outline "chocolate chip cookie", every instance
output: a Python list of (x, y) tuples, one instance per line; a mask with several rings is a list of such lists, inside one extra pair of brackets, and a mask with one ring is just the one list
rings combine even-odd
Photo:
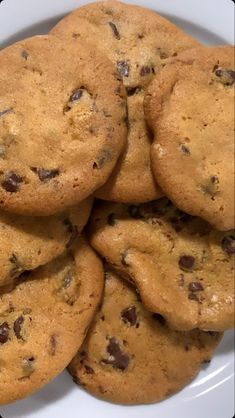
[(153, 312), (160, 313), (168, 322), (172, 328), (185, 331), (197, 328), (208, 331), (222, 331), (234, 327), (234, 266), (235, 238), (234, 231), (222, 232), (216, 231), (207, 223), (199, 218), (193, 217), (180, 211), (165, 197), (155, 202), (137, 206), (131, 206), (108, 203), (100, 204), (94, 212), (90, 228), (90, 241), (94, 248), (111, 264), (117, 269), (124, 273), (126, 277), (134, 283), (146, 308)]
[(103, 269), (101, 263), (85, 241), (80, 240), (73, 251), (30, 273), (23, 282), (19, 282), (15, 290), (0, 296), (0, 404), (5, 404), (26, 397), (47, 383), (62, 371), (69, 363), (82, 343), (88, 327), (100, 300), (103, 288)]
[(76, 39), (70, 39), (68, 43), (54, 37), (38, 36), (17, 43), (0, 52), (0, 207), (9, 211), (25, 215), (50, 215), (61, 211), (80, 202), (90, 195), (108, 179), (126, 142), (126, 95), (120, 78), (113, 64), (96, 48)]
[(167, 65), (156, 77), (147, 92), (145, 103), (146, 117), (155, 134), (151, 153), (153, 170), (156, 178), (166, 194), (179, 208), (190, 214), (202, 217), (219, 230), (228, 230), (234, 228), (234, 81), (235, 77), (234, 64), (234, 48), (229, 45), (219, 47), (203, 47), (184, 52), (175, 59), (171, 65)]
[(162, 194), (153, 177), (150, 165), (150, 151), (151, 137), (146, 126), (143, 108), (143, 102), (145, 89), (158, 71), (168, 61), (169, 57), (177, 55), (178, 52), (197, 45), (197, 42), (167, 20), (155, 13), (140, 7), (111, 0), (103, 2), (96, 2), (78, 9), (64, 19), (53, 29), (51, 33), (63, 39), (76, 39), (79, 43), (82, 38), (94, 43), (98, 48), (104, 52), (115, 65), (122, 79), (127, 91), (127, 99), (128, 117), (126, 121), (128, 128), (128, 145), (124, 153), (120, 158), (116, 168), (108, 181), (98, 194), (102, 199), (123, 202), (144, 202), (159, 198)]
[(61, 254), (70, 246), (86, 224), (90, 214), (93, 199), (88, 198), (75, 207), (60, 214), (49, 217), (31, 217), (19, 216), (1, 211), (0, 212), (0, 293), (6, 285), (9, 289), (13, 286), (15, 278), (25, 271), (32, 270), (47, 263)]
[(103, 399), (118, 403), (133, 404), (147, 403), (159, 401), (178, 391), (191, 381), (199, 371), (203, 363), (209, 361), (213, 352), (221, 338), (221, 334), (196, 330), (189, 332), (182, 332), (170, 330), (161, 315), (149, 313), (144, 307), (134, 289), (125, 281), (111, 271), (107, 271), (106, 276), (104, 300), (101, 310), (97, 314), (94, 322), (80, 351), (69, 366), (69, 370), (77, 383), (81, 385), (89, 392)]

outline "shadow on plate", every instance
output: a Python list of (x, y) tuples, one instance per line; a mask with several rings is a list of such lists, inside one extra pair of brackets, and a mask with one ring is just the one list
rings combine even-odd
[[(171, 15), (162, 15), (166, 18), (173, 22), (184, 30), (204, 44), (221, 44), (226, 43), (224, 39), (213, 33), (206, 30), (206, 29), (196, 25), (190, 22)], [(32, 36), (41, 34), (45, 34), (60, 20), (65, 16), (63, 15), (59, 15), (57, 16), (37, 23), (24, 29), (13, 35), (4, 41), (0, 43), (0, 49), (10, 45), (18, 41)]]
[(0, 407), (0, 417), (5, 418), (22, 418), (26, 416), (30, 417), (32, 412), (35, 413), (39, 410), (46, 408), (51, 404), (55, 403), (61, 399), (69, 394), (69, 392), (73, 390), (75, 386), (71, 378), (67, 372), (63, 372), (57, 379), (47, 385), (41, 390), (30, 397), (12, 404), (5, 407)]

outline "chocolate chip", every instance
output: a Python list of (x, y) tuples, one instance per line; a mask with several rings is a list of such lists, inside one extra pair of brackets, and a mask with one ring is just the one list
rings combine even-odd
[(123, 60), (119, 61), (117, 61), (117, 69), (119, 73), (122, 77), (128, 77), (129, 75), (129, 66), (127, 62)]
[(218, 68), (214, 70), (216, 76), (219, 77), (222, 83), (227, 86), (231, 86), (234, 84), (235, 78), (235, 71), (221, 68)]
[(204, 288), (200, 282), (190, 282), (188, 285), (188, 289), (190, 292), (194, 292), (203, 291), (204, 289)]
[(121, 317), (124, 323), (129, 324), (132, 326), (136, 325), (137, 321), (137, 317), (136, 308), (135, 306), (131, 306), (125, 309), (121, 312)]
[(118, 222), (116, 222), (115, 214), (112, 213), (108, 215), (107, 220), (108, 225), (112, 226), (116, 226), (114, 225)]
[(88, 365), (84, 365), (84, 367), (86, 374), (94, 374), (94, 370), (89, 366)]
[(5, 157), (6, 151), (6, 147), (2, 144), (0, 144), (0, 159), (4, 159)]
[(190, 155), (191, 153), (188, 147), (183, 144), (181, 144), (180, 147), (181, 152), (186, 155)]
[(113, 33), (116, 39), (119, 40), (121, 39), (121, 37), (116, 25), (112, 22), (109, 22), (109, 25), (112, 30)]
[(112, 337), (111, 339), (110, 337), (109, 343), (107, 347), (107, 351), (111, 358), (107, 359), (102, 359), (102, 363), (111, 365), (115, 368), (117, 368), (123, 371), (124, 370), (128, 368), (129, 362), (130, 361), (129, 356), (121, 351), (119, 344), (116, 339)]
[(78, 100), (82, 97), (83, 93), (83, 90), (81, 89), (76, 90), (72, 95), (71, 94), (70, 101), (73, 102)]
[(141, 213), (141, 211), (140, 206), (132, 205), (128, 207), (129, 216), (135, 219), (142, 219), (143, 217)]
[(143, 76), (149, 75), (151, 72), (151, 68), (148, 66), (142, 66), (140, 70), (140, 75)]
[(224, 252), (225, 252), (230, 255), (235, 254), (235, 238), (231, 235), (223, 238), (221, 242), (221, 246)]
[(106, 149), (104, 149), (100, 151), (96, 159), (96, 160), (93, 165), (93, 169), (101, 169), (111, 158), (111, 154), (110, 150)]
[(193, 293), (195, 292), (190, 292), (188, 295), (188, 299), (191, 300), (193, 300), (199, 302), (199, 298), (198, 298), (197, 294)]
[(180, 268), (182, 268), (184, 270), (191, 270), (193, 267), (195, 262), (195, 258), (193, 256), (187, 255), (182, 255), (184, 256), (180, 256), (179, 261), (178, 263)]
[(9, 323), (5, 322), (0, 325), (0, 344), (4, 344), (8, 341), (9, 337), (9, 333), (10, 329), (8, 324)]
[(153, 319), (157, 321), (163, 326), (165, 326), (166, 322), (165, 318), (161, 315), (157, 313), (153, 313), (152, 316)]
[(47, 169), (34, 167), (30, 167), (31, 170), (37, 174), (41, 182), (47, 182), (52, 179), (59, 175), (59, 170), (57, 169)]
[(141, 90), (141, 88), (139, 87), (126, 87), (127, 95), (129, 97), (130, 97), (140, 92)]
[(10, 256), (9, 260), (13, 265), (13, 266), (10, 273), (11, 275), (11, 277), (13, 277), (17, 275), (23, 271), (24, 269), (17, 257), (13, 252), (11, 256)]
[(14, 111), (13, 110), (12, 108), (8, 108), (2, 111), (0, 111), (0, 117), (1, 117)]
[(212, 175), (210, 179), (212, 183), (213, 184), (218, 184), (219, 182), (219, 180), (217, 176), (215, 174), (213, 177)]
[(21, 331), (22, 325), (24, 321), (24, 317), (22, 315), (18, 317), (15, 321), (13, 326), (14, 332), (17, 338), (19, 339), (23, 339), (23, 337), (21, 335)]
[(21, 53), (21, 57), (26, 60), (28, 59), (29, 53), (25, 50), (24, 49)]
[(73, 278), (72, 272), (70, 271), (68, 271), (63, 278), (62, 285), (63, 289), (68, 289), (70, 286), (71, 282)]
[(7, 192), (14, 193), (18, 191), (19, 189), (19, 184), (23, 182), (23, 178), (19, 175), (13, 172), (10, 172), (6, 174), (5, 180), (2, 181), (1, 185)]

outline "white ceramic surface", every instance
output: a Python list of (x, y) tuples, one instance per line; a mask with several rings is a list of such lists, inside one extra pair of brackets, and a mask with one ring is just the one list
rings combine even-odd
[[(74, 385), (69, 375), (65, 372), (49, 385), (30, 398), (5, 407), (0, 407), (0, 417), (6, 418), (129, 418), (232, 418), (234, 414), (234, 336), (233, 332), (227, 332), (211, 363), (201, 371), (197, 378), (181, 392), (166, 401), (154, 405), (129, 407), (114, 405), (97, 400)], [(204, 43), (209, 44), (234, 43), (234, 3), (230, 0), (126, 0), (126, 2), (142, 5), (157, 11), (170, 19)], [(90, 2), (81, 0), (0, 0), (0, 49), (19, 39), (36, 34), (45, 33), (66, 13), (82, 4)]]

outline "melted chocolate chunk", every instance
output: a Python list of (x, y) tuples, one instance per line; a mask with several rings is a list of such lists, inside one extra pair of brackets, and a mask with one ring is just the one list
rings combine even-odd
[(20, 182), (21, 184), (23, 182), (23, 178), (19, 175), (13, 172), (10, 172), (6, 174), (5, 180), (2, 181), (1, 185), (7, 192), (11, 193), (15, 193), (19, 190), (20, 186)]
[(116, 25), (112, 22), (109, 22), (109, 25), (112, 30), (113, 33), (116, 39), (119, 40), (121, 39), (121, 37)]
[(22, 325), (24, 321), (24, 317), (22, 315), (16, 319), (13, 326), (14, 332), (17, 338), (19, 339), (23, 339), (23, 336), (22, 338), (21, 333)]
[(152, 69), (148, 66), (142, 66), (140, 70), (140, 75), (143, 76), (149, 75), (153, 69), (151, 70)]
[(81, 99), (81, 98), (83, 94), (84, 89), (79, 89), (75, 91), (74, 91), (72, 95), (70, 97), (69, 101), (72, 102), (76, 101), (80, 99)]
[(222, 83), (227, 86), (231, 86), (234, 84), (235, 78), (235, 71), (227, 69), (220, 68), (216, 68), (215, 71), (214, 70), (216, 76), (219, 77)]
[(235, 254), (235, 237), (231, 235), (223, 238), (221, 242), (221, 246), (224, 252), (225, 252), (229, 255)]
[(191, 300), (193, 300), (199, 302), (199, 298), (198, 298), (197, 294), (193, 293), (195, 292), (190, 292), (188, 295), (188, 299)]
[(193, 269), (195, 261), (195, 258), (192, 256), (188, 255), (184, 255), (179, 258), (179, 262), (178, 263), (180, 268), (184, 270), (189, 270)]
[(112, 213), (108, 215), (107, 220), (108, 225), (112, 226), (116, 226), (115, 225), (117, 222), (115, 216), (116, 215)]
[(128, 368), (129, 362), (130, 360), (128, 355), (122, 352), (120, 347), (119, 344), (116, 339), (112, 337), (111, 339), (110, 337), (109, 343), (107, 347), (107, 351), (111, 358), (107, 359), (102, 359), (102, 363), (111, 365), (115, 368), (117, 368), (123, 371)]
[(10, 329), (8, 324), (9, 323), (5, 322), (0, 325), (0, 344), (4, 344), (8, 341), (9, 337), (9, 333)]
[(117, 69), (119, 73), (122, 77), (128, 77), (129, 75), (129, 66), (127, 62), (123, 60), (117, 62)]
[(204, 288), (200, 282), (190, 282), (188, 286), (188, 290), (191, 292), (196, 292), (203, 291), (204, 289)]
[(136, 308), (135, 306), (131, 306), (125, 309), (121, 312), (121, 317), (124, 323), (129, 324), (131, 326), (135, 326), (137, 323), (137, 317)]
[(37, 174), (41, 182), (47, 182), (52, 179), (59, 175), (59, 170), (57, 169), (47, 169), (34, 167), (30, 167), (31, 170)]
[(9, 108), (5, 109), (1, 111), (0, 112), (0, 117), (4, 116), (5, 115), (13, 112), (13, 109), (12, 108)]
[(71, 282), (73, 278), (72, 272), (70, 271), (68, 271), (65, 275), (63, 279), (62, 284), (63, 289), (68, 289), (70, 286)]
[(28, 59), (29, 53), (25, 50), (24, 49), (21, 53), (21, 57), (26, 60)]
[(188, 147), (183, 144), (181, 144), (180, 147), (181, 152), (185, 155), (190, 155), (191, 153)]
[(94, 374), (94, 370), (89, 366), (88, 365), (84, 365), (84, 367), (86, 374)]
[(11, 277), (15, 277), (13, 276), (17, 275), (23, 271), (24, 269), (17, 257), (14, 253), (10, 256), (9, 260), (12, 264), (13, 265), (10, 273)]

